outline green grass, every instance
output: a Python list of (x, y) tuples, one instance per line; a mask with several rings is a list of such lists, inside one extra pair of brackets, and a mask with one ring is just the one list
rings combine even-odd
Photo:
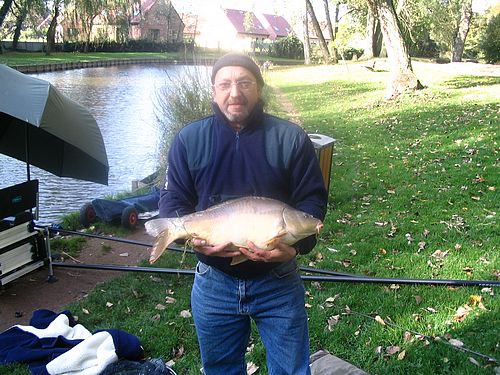
[[(436, 72), (429, 66), (415, 65), (415, 70), (427, 88), (391, 102), (383, 101), (387, 71), (370, 72), (356, 64), (328, 67), (278, 68), (267, 74), (269, 82), (284, 92), (297, 109), (306, 130), (327, 135), (336, 139), (330, 187), (329, 208), (318, 246), (313, 252), (300, 258), (303, 265), (336, 271), (381, 277), (498, 280), (500, 265), (498, 257), (498, 137), (500, 80), (493, 77)], [(497, 366), (474, 352), (499, 359), (500, 304), (495, 290), (490, 288), (306, 282), (312, 352), (323, 348), (373, 374), (494, 374)], [(181, 311), (190, 309), (189, 298), (192, 279), (187, 276), (130, 273), (113, 281), (99, 286), (86, 298), (67, 306), (88, 329), (120, 328), (139, 336), (148, 356), (175, 360), (178, 374), (197, 374), (201, 366), (192, 319), (180, 317)], [(191, 268), (195, 265), (193, 256), (171, 252), (160, 259), (158, 267)], [(260, 367), (259, 373), (266, 374), (264, 349), (254, 329), (254, 347), (247, 358)], [(459, 340), (471, 351), (462, 351), (446, 342), (451, 338)], [(26, 370), (3, 366), (0, 373), (24, 374)], [(458, 308), (468, 308), (468, 314), (459, 320)], [(166, 303), (166, 297), (176, 298), (173, 303)], [(395, 354), (389, 354), (392, 347), (400, 348)], [(338, 317), (337, 324), (327, 324)]]

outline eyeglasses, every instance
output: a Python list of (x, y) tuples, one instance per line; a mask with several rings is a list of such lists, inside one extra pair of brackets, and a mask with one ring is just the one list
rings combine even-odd
[(254, 81), (246, 80), (242, 80), (240, 81), (232, 82), (228, 81), (224, 81), (215, 83), (214, 86), (219, 90), (223, 92), (225, 92), (230, 91), (233, 85), (235, 85), (239, 90), (244, 91), (248, 91), (257, 83)]

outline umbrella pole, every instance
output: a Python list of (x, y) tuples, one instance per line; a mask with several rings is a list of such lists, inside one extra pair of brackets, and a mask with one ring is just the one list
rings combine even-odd
[(30, 178), (30, 171), (29, 144), (30, 140), (29, 135), (29, 126), (25, 126), (26, 139), (25, 146), (26, 163), (27, 175), (27, 179), (29, 182)]

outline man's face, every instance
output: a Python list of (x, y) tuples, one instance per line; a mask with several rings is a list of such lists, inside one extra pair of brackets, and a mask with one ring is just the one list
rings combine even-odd
[(260, 98), (261, 94), (261, 89), (258, 85), (254, 76), (248, 69), (237, 66), (227, 66), (221, 68), (216, 74), (214, 81), (213, 94), (214, 100), (225, 115), (232, 124), (242, 125), (248, 117)]

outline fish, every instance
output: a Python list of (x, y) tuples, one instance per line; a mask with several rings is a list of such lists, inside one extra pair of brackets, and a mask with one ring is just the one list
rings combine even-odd
[[(212, 206), (205, 210), (192, 213), (181, 217), (152, 219), (145, 223), (146, 233), (156, 238), (151, 251), (149, 261), (152, 265), (165, 251), (170, 244), (179, 239), (191, 240), (196, 239), (204, 239), (208, 245), (218, 245), (229, 242), (238, 247), (248, 248), (248, 242), (253, 242), (257, 247), (270, 250), (277, 239), (286, 244), (291, 245), (308, 236), (320, 233), (323, 224), (320, 220), (305, 212), (295, 209), (281, 201), (269, 198), (252, 196), (234, 199)], [(231, 266), (249, 259), (242, 255), (232, 259)]]

